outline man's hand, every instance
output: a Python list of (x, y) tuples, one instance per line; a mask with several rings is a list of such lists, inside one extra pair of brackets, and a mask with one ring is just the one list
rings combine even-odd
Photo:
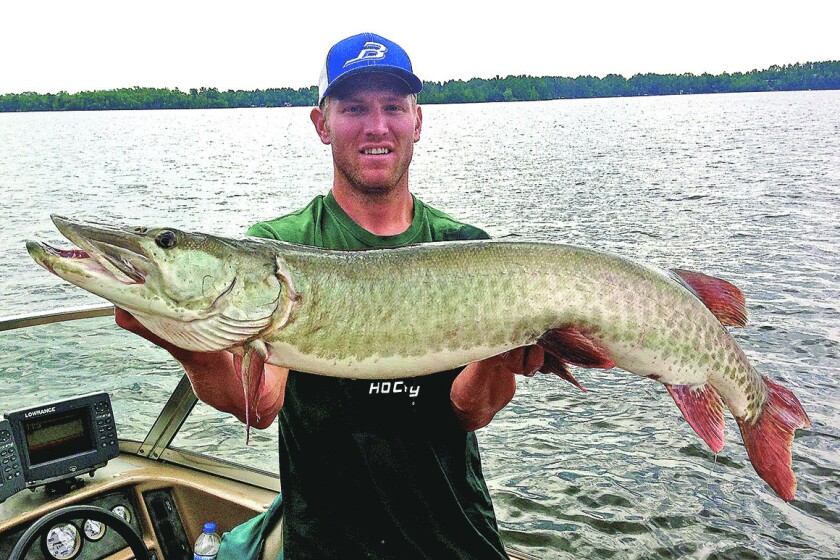
[(537, 345), (519, 347), (483, 361), (492, 364), (494, 360), (499, 362), (498, 367), (511, 373), (531, 377), (543, 366), (544, 358), (544, 351), (542, 347)]
[[(226, 351), (212, 352), (198, 352), (185, 350), (172, 344), (153, 333), (128, 312), (117, 307), (114, 312), (117, 325), (146, 339), (169, 352), (178, 361), (182, 364), (197, 397), (214, 408), (234, 415), (244, 422), (245, 416), (244, 396), (241, 378), (233, 366), (232, 354)], [(263, 388), (256, 404), (260, 419), (254, 426), (259, 429), (268, 427), (277, 415), (283, 403), (288, 369), (266, 364)]]
[(131, 313), (115, 306), (115, 320), (117, 325), (124, 329), (134, 333), (150, 341), (156, 345), (168, 351), (177, 360), (188, 359), (190, 352), (182, 349), (168, 342), (152, 332), (138, 321)]
[(466, 366), (453, 383), (451, 391), (451, 398), (453, 409), (467, 431), (474, 431), (489, 424), (496, 413), (509, 403), (515, 392), (515, 375), (533, 376), (542, 366), (544, 359), (544, 351), (542, 347), (534, 345), (517, 348), (493, 357)]

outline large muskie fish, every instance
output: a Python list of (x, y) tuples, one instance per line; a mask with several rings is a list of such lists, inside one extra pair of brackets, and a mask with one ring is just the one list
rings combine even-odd
[(81, 249), (63, 250), (28, 241), (29, 254), (52, 273), (127, 310), (153, 332), (181, 348), (196, 351), (232, 350), (243, 381), (247, 410), (259, 392), (265, 362), (305, 372), (347, 378), (395, 378), (417, 376), (450, 369), (524, 345), (541, 344), (546, 354), (544, 369), (576, 383), (567, 364), (601, 368), (618, 367), (663, 383), (691, 426), (716, 454), (723, 448), (724, 402), (737, 420), (750, 459), (758, 474), (785, 500), (793, 500), (796, 486), (790, 452), (794, 431), (811, 423), (792, 392), (757, 373), (724, 325), (739, 326), (747, 323), (743, 295), (729, 283), (697, 273), (659, 270), (604, 252), (560, 244), (481, 241), (425, 244), (385, 250), (332, 251), (255, 238), (235, 240), (171, 229), (117, 228), (52, 217), (59, 231)]

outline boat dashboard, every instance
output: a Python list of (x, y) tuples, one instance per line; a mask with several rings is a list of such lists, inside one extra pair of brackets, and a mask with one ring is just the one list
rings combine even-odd
[[(241, 481), (241, 468), (215, 459), (196, 456), (188, 458), (204, 469), (185, 466), (186, 461), (162, 461), (138, 456), (139, 444), (118, 441), (108, 393), (95, 393), (8, 412), (0, 423), (0, 453), (3, 476), (0, 493), (0, 558), (7, 559), (14, 551), (27, 560), (97, 560), (105, 558), (119, 560), (135, 557), (114, 521), (90, 515), (90, 505), (120, 519), (139, 537), (150, 558), (158, 560), (186, 560), (192, 558), (192, 545), (206, 520), (215, 520), (221, 532), (226, 531), (265, 510), (277, 495), (275, 491)], [(31, 529), (44, 519), (27, 551), (14, 550)], [(80, 513), (72, 518), (50, 521), (50, 515), (81, 508)]]

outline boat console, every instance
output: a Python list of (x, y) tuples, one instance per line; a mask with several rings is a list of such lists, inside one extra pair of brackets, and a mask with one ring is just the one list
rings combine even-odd
[[(99, 392), (7, 412), (0, 422), (0, 544), (0, 558), (20, 560), (83, 560), (143, 558), (139, 551), (157, 560), (188, 560), (192, 558), (191, 545), (206, 519), (218, 520), (220, 530), (228, 530), (268, 507), (277, 493), (230, 479), (241, 476), (241, 468), (227, 467), (230, 473), (214, 474), (144, 457), (132, 442), (119, 442), (109, 394)], [(212, 467), (213, 461), (205, 457), (206, 466)], [(175, 460), (185, 459), (170, 451)]]

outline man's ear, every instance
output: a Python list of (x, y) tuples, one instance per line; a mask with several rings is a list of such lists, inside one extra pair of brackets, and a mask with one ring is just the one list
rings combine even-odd
[(320, 108), (316, 107), (311, 110), (310, 118), (322, 143), (328, 145), (331, 143), (331, 139), (325, 116), (323, 112)]
[(416, 117), (414, 135), (414, 143), (418, 142), (420, 139), (420, 135), (422, 127), (422, 111), (420, 105), (415, 108), (416, 112)]

